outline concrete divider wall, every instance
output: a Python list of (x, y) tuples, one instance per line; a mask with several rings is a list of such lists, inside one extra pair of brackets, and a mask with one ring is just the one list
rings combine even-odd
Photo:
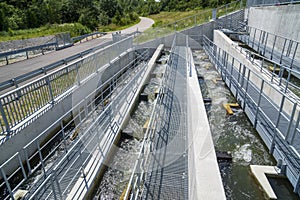
[(190, 48), (188, 52), (191, 56), (191, 60), (187, 61), (192, 65), (192, 76), (188, 77), (187, 92), (188, 110), (187, 108), (188, 124), (188, 142), (189, 146), (188, 153), (188, 161), (189, 199), (196, 199), (200, 200), (204, 199), (215, 200), (219, 200), (226, 199), (221, 177), (218, 165), (215, 151), (210, 128), (206, 113), (202, 95), (191, 51)]
[[(124, 68), (128, 64), (135, 58), (135, 51), (130, 51), (125, 53), (117, 59), (113, 60), (110, 65), (106, 65), (102, 67), (99, 73), (93, 73), (89, 79), (84, 81), (80, 86), (76, 86), (72, 92), (68, 94), (65, 98), (58, 102), (45, 113), (39, 117), (32, 123), (30, 124), (19, 133), (14, 136), (0, 146), (0, 164), (4, 163), (8, 159), (17, 152), (20, 152), (22, 161), (26, 160), (21, 149), (30, 142), (66, 113), (71, 110), (73, 106), (77, 104), (86, 97), (98, 87), (101, 84), (111, 77), (117, 72)], [(6, 165), (4, 169), (7, 174), (10, 174), (18, 165), (18, 159)], [(40, 137), (40, 143), (44, 142), (44, 140), (54, 133), (55, 129), (59, 127), (58, 123), (57, 126), (55, 126)], [(30, 155), (37, 150), (37, 145), (32, 145), (28, 150), (28, 154)], [(72, 116), (68, 116), (66, 120)]]
[(300, 4), (295, 4), (291, 5), (272, 6), (258, 7), (250, 7), (249, 12), (248, 25), (260, 29), (264, 30), (268, 32), (276, 34), (298, 41), (300, 41), (300, 19), (299, 21), (300, 13)]

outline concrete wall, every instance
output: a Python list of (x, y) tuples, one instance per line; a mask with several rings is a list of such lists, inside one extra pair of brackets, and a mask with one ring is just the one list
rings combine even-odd
[(268, 32), (273, 33), (298, 41), (300, 41), (300, 19), (299, 21), (300, 13), (300, 4), (296, 4), (292, 5), (273, 6), (259, 7), (250, 7), (249, 12), (248, 25), (254, 27), (264, 30)]
[[(71, 110), (73, 106), (77, 104), (86, 97), (93, 91), (102, 83), (119, 71), (132, 61), (134, 59), (135, 55), (134, 51), (130, 51), (125, 53), (117, 59), (111, 62), (111, 64), (103, 66), (100, 73), (95, 73), (91, 75), (91, 78), (82, 83), (78, 86), (62, 100), (58, 102), (49, 110), (39, 117), (36, 120), (10, 139), (0, 146), (0, 164), (4, 163), (7, 160), (17, 152), (19, 151), (21, 153), (21, 157), (23, 161), (25, 160), (22, 148), (30, 142), (39, 135), (51, 125), (57, 122), (57, 120), (70, 110)], [(14, 170), (18, 164), (18, 160), (14, 159), (13, 161), (6, 165), (4, 169), (8, 174)], [(57, 127), (59, 127), (59, 123), (51, 129), (44, 133), (40, 138), (40, 143), (42, 142), (54, 132)], [(32, 144), (28, 149), (28, 154), (30, 155), (37, 150), (36, 144)], [(71, 116), (66, 117), (70, 118)]]
[[(254, 27), (273, 34), (279, 35), (284, 38), (277, 37), (274, 49), (279, 55), (283, 52), (285, 56), (292, 58), (295, 52), (295, 61), (296, 60), (300, 61), (300, 49), (299, 45), (295, 51), (296, 46), (295, 42), (291, 47), (291, 52), (288, 51), (289, 40), (285, 44), (285, 38), (299, 42), (300, 42), (300, 19), (299, 21), (300, 13), (300, 4), (293, 5), (268, 6), (264, 7), (252, 7), (249, 9), (248, 24), (250, 27)], [(272, 49), (275, 39), (275, 35), (269, 35), (266, 44), (269, 49)], [(260, 34), (258, 31), (255, 38), (256, 42), (259, 42)], [(250, 35), (253, 39), (255, 33), (253, 30)]]

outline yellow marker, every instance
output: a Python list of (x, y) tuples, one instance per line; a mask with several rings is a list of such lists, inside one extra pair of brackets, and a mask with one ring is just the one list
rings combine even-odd
[(72, 142), (78, 135), (79, 131), (75, 130), (73, 134), (72, 134), (70, 138)]
[[(274, 66), (268, 66), (268, 68), (270, 71), (274, 71)], [(275, 68), (275, 72), (279, 72), (280, 70), (280, 68)]]
[[(125, 198), (126, 192), (128, 185), (129, 184), (127, 184), (120, 197), (119, 200), (128, 200), (126, 199)], [(130, 187), (130, 192), (131, 190), (131, 185)]]
[(147, 120), (144, 125), (143, 128), (143, 132), (145, 133), (146, 132), (149, 125), (150, 119), (147, 119)]
[(227, 113), (227, 114), (232, 115), (233, 113), (232, 109), (230, 108), (233, 107), (239, 107), (239, 104), (235, 103), (225, 103), (227, 104), (223, 104), (223, 107), (226, 109)]

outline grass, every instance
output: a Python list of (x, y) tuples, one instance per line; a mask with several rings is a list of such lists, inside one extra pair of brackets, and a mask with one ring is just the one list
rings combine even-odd
[(20, 40), (39, 37), (47, 36), (57, 34), (57, 33), (70, 32), (71, 37), (73, 37), (86, 34), (91, 32), (91, 30), (84, 26), (78, 23), (69, 23), (67, 24), (56, 24), (43, 26), (39, 28), (28, 29), (22, 30), (10, 30), (7, 32), (0, 32), (0, 42), (3, 41), (16, 40)]
[(139, 23), (140, 22), (140, 18), (137, 18), (139, 19), (127, 25), (122, 26), (114, 24), (112, 24), (105, 26), (99, 26), (98, 30), (101, 32), (107, 32), (121, 30), (125, 29)]
[[(158, 14), (147, 16), (155, 21), (155, 23), (152, 27), (148, 29), (136, 38), (135, 37), (135, 42), (142, 43), (156, 38), (165, 36), (175, 32), (176, 31), (180, 31), (210, 21), (212, 17), (212, 8), (204, 8), (206, 9), (181, 12), (162, 12)], [(224, 6), (217, 9), (217, 18), (223, 15), (240, 9), (240, 3), (238, 2), (232, 4), (226, 8)]]
[(175, 12), (162, 12), (158, 14), (148, 16), (151, 18), (155, 21), (155, 24), (140, 35), (135, 39), (135, 42), (141, 43), (158, 37), (162, 37), (172, 33), (175, 31), (179, 31), (188, 28), (201, 24), (205, 22), (208, 22), (211, 18), (212, 9), (208, 8), (198, 11)]

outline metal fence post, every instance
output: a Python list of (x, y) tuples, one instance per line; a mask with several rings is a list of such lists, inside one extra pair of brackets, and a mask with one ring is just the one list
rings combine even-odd
[(5, 125), (6, 131), (8, 136), (9, 134), (10, 136), (10, 132), (11, 132), (9, 123), (7, 119), (7, 117), (4, 110), (4, 107), (3, 107), (1, 99), (0, 100), (0, 112)]
[(5, 183), (10, 194), (12, 200), (14, 200), (14, 198), (12, 190), (9, 183), (6, 175), (3, 169), (0, 167), (0, 170)]
[(263, 91), (264, 84), (264, 80), (262, 79), (260, 91), (259, 97), (256, 110), (254, 121), (254, 125), (255, 129), (257, 125), (257, 119), (260, 107), (260, 104)]
[(282, 98), (280, 107), (278, 111), (278, 115), (275, 127), (273, 128), (275, 128), (274, 133), (272, 139), (272, 141), (270, 149), (270, 154), (273, 154), (275, 147), (275, 142), (277, 134), (277, 131), (280, 120), (281, 114), (283, 107), (285, 99), (285, 96), (282, 97)]
[(287, 131), (287, 136), (286, 134), (285, 140), (288, 141), (288, 137), (290, 136), (291, 126), (292, 126), (294, 117), (296, 112), (297, 104), (295, 101), (291, 115), (290, 120)]
[(48, 76), (45, 78), (46, 82), (46, 83), (48, 87), (50, 97), (51, 103), (52, 104), (56, 103), (54, 102), (54, 98), (52, 89), (51, 84), (49, 78), (49, 76)]

